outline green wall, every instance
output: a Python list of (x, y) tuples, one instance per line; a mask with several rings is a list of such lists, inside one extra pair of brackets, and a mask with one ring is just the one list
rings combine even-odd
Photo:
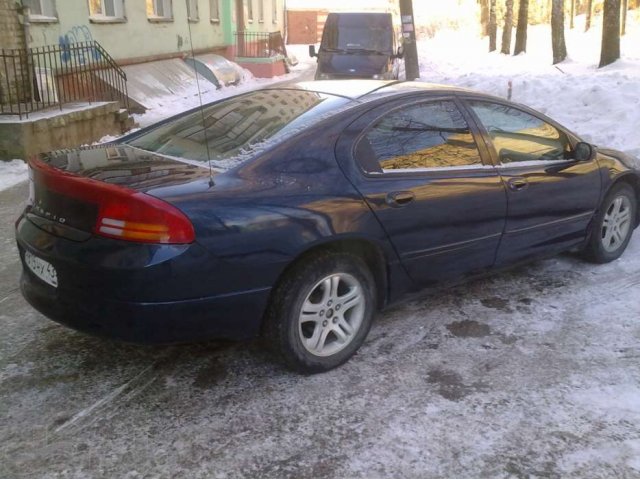
[[(210, 20), (209, 0), (198, 0), (199, 21), (187, 21), (186, 4), (184, 0), (173, 0), (173, 20), (168, 22), (151, 22), (147, 17), (145, 0), (124, 0), (125, 22), (102, 23), (97, 19), (90, 19), (88, 0), (56, 0), (58, 22), (48, 23), (32, 21), (30, 29), (30, 47), (56, 45), (62, 42), (78, 42), (96, 40), (117, 60), (136, 58), (143, 58), (183, 52), (188, 53), (191, 48), (191, 38), (195, 50), (229, 46), (234, 43), (235, 21), (235, 0), (220, 0), (220, 22), (214, 22)], [(263, 0), (265, 4), (265, 21), (246, 25), (253, 31), (272, 31), (281, 30), (284, 13), (282, 9), (283, 0), (277, 0), (279, 9), (277, 23), (272, 22), (272, 0)], [(254, 9), (257, 13), (258, 0), (243, 0), (254, 2)], [(191, 26), (191, 37), (188, 33)]]

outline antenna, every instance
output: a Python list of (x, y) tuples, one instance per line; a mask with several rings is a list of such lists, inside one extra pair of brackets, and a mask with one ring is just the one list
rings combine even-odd
[[(209, 187), (213, 187), (215, 185), (213, 177), (210, 152), (205, 121), (201, 90), (199, 83), (199, 77), (197, 69), (192, 37), (191, 25), (187, 17), (188, 33), (189, 33), (190, 47), (192, 57), (198, 95), (202, 120), (203, 133), (204, 137), (207, 155), (209, 170)], [(185, 5), (188, 13), (189, 9), (189, 0), (185, 0)]]

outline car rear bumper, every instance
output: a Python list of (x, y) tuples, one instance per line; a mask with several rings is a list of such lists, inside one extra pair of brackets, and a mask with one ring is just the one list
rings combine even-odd
[(81, 332), (122, 341), (143, 344), (163, 344), (199, 341), (213, 338), (243, 340), (253, 337), (259, 332), (261, 319), (268, 300), (270, 289), (266, 289), (183, 301), (159, 302), (128, 302), (94, 298), (83, 300), (80, 294), (62, 290), (57, 290), (41, 282), (25, 269), (21, 278), (21, 290), (24, 297), (33, 307), (52, 320)]
[[(68, 240), (44, 231), (23, 217), (16, 224), (16, 237), (23, 267), (21, 286), (23, 296), (36, 309), (54, 321), (86, 333), (140, 344), (178, 343), (218, 338), (242, 340), (258, 335), (271, 287), (240, 289), (231, 284), (232, 267), (209, 254), (197, 244), (180, 246), (123, 244), (107, 239), (94, 238), (81, 242)], [(26, 250), (55, 268), (58, 276), (54, 286), (42, 280), (25, 263)]]

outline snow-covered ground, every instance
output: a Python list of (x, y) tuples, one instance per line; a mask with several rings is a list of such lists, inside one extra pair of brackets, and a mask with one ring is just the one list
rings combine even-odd
[[(572, 255), (563, 255), (397, 305), (379, 315), (362, 349), (344, 366), (327, 374), (304, 377), (282, 370), (257, 343), (227, 344), (215, 343), (163, 348), (142, 348), (84, 336), (47, 320), (26, 304), (16, 287), (20, 268), (10, 219), (16, 218), (27, 189), (25, 184), (0, 193), (0, 426), (0, 476), (131, 477), (450, 477), (640, 477), (640, 231), (636, 231), (623, 258), (606, 265), (593, 266)], [(507, 81), (513, 80), (514, 99), (544, 111), (597, 143), (636, 152), (639, 147), (640, 46), (637, 23), (623, 43), (623, 60), (598, 71), (597, 26), (592, 33), (568, 32), (570, 60), (559, 65), (565, 74), (551, 66), (547, 27), (531, 27), (528, 54), (516, 58), (486, 53), (486, 44), (472, 36), (445, 32), (420, 42), (422, 80), (456, 84), (506, 96)], [(179, 97), (164, 101), (151, 115), (173, 114), (197, 104), (197, 99)], [(314, 64), (306, 56), (306, 46), (293, 46), (302, 70)]]
[(23, 181), (27, 179), (27, 165), (22, 159), (15, 159), (13, 160), (4, 162), (0, 160), (0, 191)]

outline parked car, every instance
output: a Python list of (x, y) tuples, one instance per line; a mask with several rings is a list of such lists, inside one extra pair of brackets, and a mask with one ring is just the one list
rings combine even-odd
[(30, 158), (30, 202), (16, 223), (16, 236), (23, 267), (21, 290), (27, 301), (49, 318), (84, 332), (139, 343), (173, 343), (214, 338), (249, 339), (261, 333), (290, 366), (302, 372), (323, 372), (346, 362), (364, 342), (376, 312), (411, 292), (442, 282), (460, 280), (572, 249), (594, 262), (609, 262), (621, 256), (639, 222), (640, 172), (629, 165), (635, 160), (617, 151), (594, 147), (546, 116), (503, 99), (461, 89), (426, 84), (373, 81), (329, 81), (260, 90), (225, 99), (179, 115), (108, 144)]
[(396, 47), (396, 36), (391, 13), (367, 13), (329, 13), (323, 31), (320, 47), (316, 54), (315, 45), (309, 45), (309, 56), (318, 58), (315, 80), (362, 78), (367, 79), (399, 79), (403, 65), (399, 62), (403, 55), (402, 46)]

